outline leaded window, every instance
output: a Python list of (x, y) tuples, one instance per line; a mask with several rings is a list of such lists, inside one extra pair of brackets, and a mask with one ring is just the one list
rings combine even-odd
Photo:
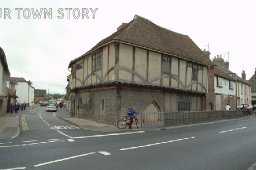
[(92, 71), (95, 72), (100, 70), (102, 66), (102, 51), (101, 50), (96, 52), (92, 55)]
[(178, 111), (191, 111), (191, 106), (192, 100), (191, 96), (177, 96), (177, 103)]
[(170, 69), (171, 71), (171, 57), (167, 55), (162, 55), (162, 69), (161, 67), (162, 74), (170, 74), (171, 73)]
[(191, 67), (192, 69), (192, 80), (194, 81), (198, 81), (198, 70), (203, 70), (203, 66), (195, 63), (188, 62), (187, 65), (187, 67)]

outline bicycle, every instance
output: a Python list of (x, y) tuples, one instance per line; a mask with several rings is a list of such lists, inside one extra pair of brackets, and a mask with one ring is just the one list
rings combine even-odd
[[(118, 120), (117, 125), (117, 126), (119, 129), (123, 129), (127, 127), (129, 125), (130, 121), (130, 117), (126, 115), (126, 117), (125, 115), (122, 119)], [(139, 128), (138, 124), (138, 120), (137, 117), (134, 116), (134, 121), (137, 128)]]

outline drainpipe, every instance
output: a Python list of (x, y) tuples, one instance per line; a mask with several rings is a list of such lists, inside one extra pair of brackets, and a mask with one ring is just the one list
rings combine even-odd
[(29, 82), (28, 84), (28, 103), (30, 107), (29, 96)]

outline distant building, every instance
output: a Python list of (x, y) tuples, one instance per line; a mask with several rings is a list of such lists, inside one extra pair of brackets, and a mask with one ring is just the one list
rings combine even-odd
[(1, 115), (7, 112), (8, 104), (8, 92), (6, 86), (6, 77), (9, 76), (10, 76), (10, 72), (8, 66), (5, 54), (2, 48), (0, 46), (0, 115)]
[(14, 88), (16, 91), (16, 95), (17, 97), (16, 102), (25, 103), (29, 106), (33, 105), (34, 103), (34, 93), (35, 89), (32, 85), (32, 82), (30, 81), (26, 81), (24, 78), (20, 77), (8, 77), (7, 80), (7, 85), (10, 87)]
[(207, 110), (225, 110), (225, 107), (228, 103), (230, 106), (230, 110), (235, 110), (242, 104), (251, 104), (251, 84), (250, 82), (246, 80), (246, 76), (244, 71), (243, 70), (242, 77), (242, 78), (237, 75), (229, 70), (229, 62), (224, 60), (221, 56), (216, 56), (213, 60), (214, 65), (211, 66), (208, 71), (208, 81), (209, 79), (208, 85), (207, 102)]
[(209, 82), (208, 83), (208, 88), (209, 90), (207, 94), (207, 110), (225, 110), (225, 107), (228, 103), (230, 106), (230, 110), (235, 110), (236, 108), (236, 78), (233, 77), (234, 73), (232, 73), (229, 69), (229, 62), (224, 62), (224, 60), (222, 57), (216, 56), (218, 57), (214, 57), (213, 61), (214, 65), (211, 66), (208, 71), (209, 76), (208, 77)]
[(252, 85), (250, 81), (246, 80), (246, 74), (244, 70), (242, 70), (242, 77), (237, 76), (237, 96), (236, 94), (237, 98), (237, 106), (240, 106), (242, 104), (252, 104), (252, 95), (251, 91)]
[(49, 97), (47, 95), (47, 90), (43, 89), (35, 89), (35, 103), (37, 103), (41, 101), (48, 101), (49, 99)]

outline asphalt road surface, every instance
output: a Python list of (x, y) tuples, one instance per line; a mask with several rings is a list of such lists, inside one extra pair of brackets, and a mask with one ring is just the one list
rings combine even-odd
[(239, 170), (245, 170), (256, 161), (256, 117), (249, 117), (242, 119), (212, 124), (208, 124), (163, 130), (144, 131), (143, 129), (128, 131), (123, 131), (110, 133), (98, 132), (81, 129), (62, 120), (56, 117), (56, 112), (45, 112), (45, 107), (38, 107), (35, 114), (28, 113), (24, 114), (26, 122), (23, 125), (24, 131), (16, 138), (8, 140), (0, 140), (0, 169), (50, 169), (68, 170), (72, 169), (105, 170), (131, 169), (142, 170)]

